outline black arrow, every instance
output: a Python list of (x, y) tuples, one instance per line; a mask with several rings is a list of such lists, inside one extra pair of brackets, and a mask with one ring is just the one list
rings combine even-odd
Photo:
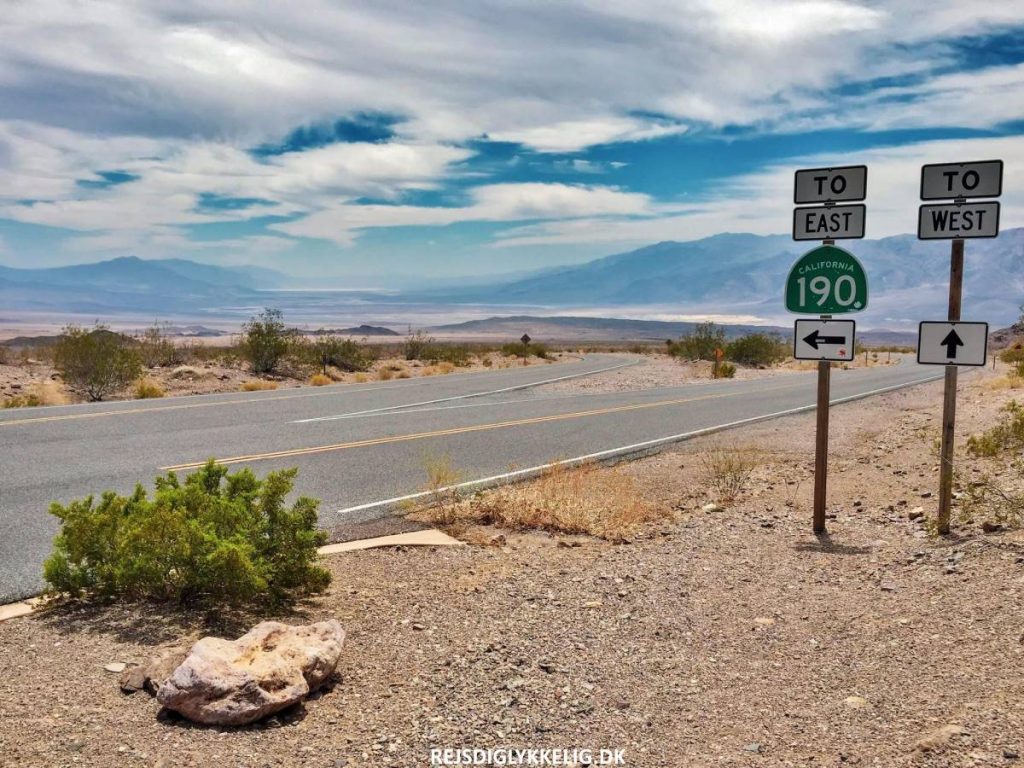
[(946, 357), (949, 359), (956, 359), (957, 355), (957, 347), (964, 346), (964, 345), (961, 339), (953, 328), (940, 343), (942, 345), (946, 347)]
[(819, 344), (830, 345), (840, 345), (846, 343), (846, 336), (824, 336), (820, 335), (817, 329), (803, 339), (805, 342), (817, 351)]

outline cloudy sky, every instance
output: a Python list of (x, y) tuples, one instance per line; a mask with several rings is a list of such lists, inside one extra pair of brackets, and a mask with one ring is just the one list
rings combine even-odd
[(1001, 158), (1006, 161), (1002, 227), (1024, 226), (1024, 0), (775, 0), (466, 0), (268, 3), (263, 0), (0, 1), (0, 263), (16, 266), (60, 265), (130, 254), (277, 267), (322, 285), (397, 286), (456, 275), (507, 273), (592, 258), (665, 239), (689, 240), (720, 232), (786, 233), (791, 225), (792, 172), (796, 167), (863, 162), (869, 164), (868, 237), (914, 231), (921, 163)]

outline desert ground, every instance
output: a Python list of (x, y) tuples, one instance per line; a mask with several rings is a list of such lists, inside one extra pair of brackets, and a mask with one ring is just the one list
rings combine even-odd
[[(836, 407), (832, 419), (828, 537), (811, 535), (813, 413), (686, 442), (647, 459), (594, 470), (578, 489), (613, 489), (643, 504), (648, 522), (606, 538), (455, 524), (450, 528), (472, 544), (458, 547), (376, 549), (330, 556), (331, 590), (277, 618), (293, 623), (336, 617), (349, 633), (334, 685), (293, 710), (248, 728), (200, 728), (168, 715), (145, 693), (125, 695), (105, 664), (139, 662), (163, 647), (185, 647), (204, 634), (235, 636), (266, 615), (212, 615), (164, 606), (59, 604), (0, 625), (0, 753), (7, 764), (23, 766), (427, 766), (431, 747), (624, 748), (628, 766), (1011, 766), (1024, 751), (1024, 533), (956, 519), (952, 537), (938, 538), (928, 531), (935, 515), (940, 382)], [(965, 438), (995, 424), (1003, 404), (1024, 394), (1003, 372), (980, 371), (962, 377), (958, 430), (958, 494), (983, 474), (1012, 485), (1018, 478), (1006, 463), (966, 455)], [(718, 462), (723, 455), (750, 457), (739, 491), (729, 492)], [(514, 504), (532, 485), (488, 492), (492, 503)]]

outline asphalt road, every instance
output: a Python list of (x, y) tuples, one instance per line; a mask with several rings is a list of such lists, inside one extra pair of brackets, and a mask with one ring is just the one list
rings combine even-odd
[[(556, 393), (529, 386), (553, 378), (585, 374), (633, 362), (629, 356), (592, 356), (578, 362), (358, 385), (0, 411), (0, 604), (39, 593), (41, 567), (58, 526), (46, 510), (52, 500), (64, 502), (108, 489), (125, 492), (169, 468), (186, 471), (210, 457), (262, 473), (275, 468), (298, 466), (297, 492), (322, 499), (321, 522), (325, 527), (386, 514), (384, 502), (421, 491), (425, 482), (424, 457), (446, 455), (467, 481), (560, 460), (588, 455), (789, 411), (814, 404), (814, 372), (749, 381), (705, 383), (610, 394)], [(833, 401), (941, 377), (942, 371), (906, 360), (898, 366), (833, 372)]]

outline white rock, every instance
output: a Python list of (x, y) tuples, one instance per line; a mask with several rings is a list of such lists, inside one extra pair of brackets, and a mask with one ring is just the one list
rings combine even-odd
[(336, 668), (344, 642), (345, 632), (337, 621), (330, 620), (304, 626), (291, 626), (275, 622), (263, 622), (235, 641), (212, 637), (203, 638), (194, 645), (186, 659), (159, 688), (156, 698), (163, 706), (197, 722), (220, 725), (241, 725), (254, 722), (295, 704), (328, 680)]

